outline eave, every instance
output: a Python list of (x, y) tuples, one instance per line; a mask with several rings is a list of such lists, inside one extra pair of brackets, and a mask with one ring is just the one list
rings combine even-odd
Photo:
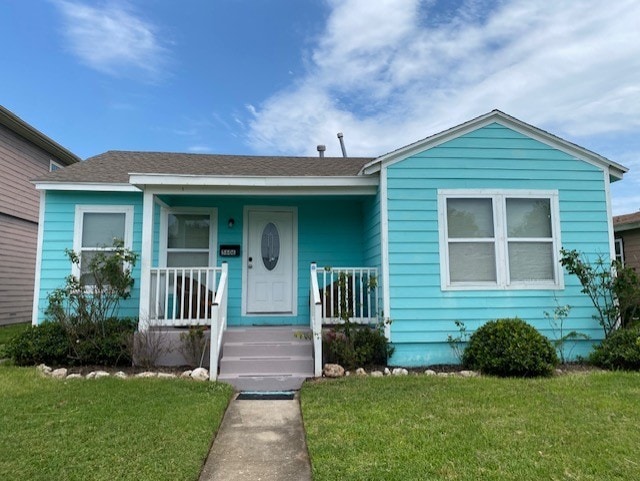
[(4, 107), (0, 106), (0, 123), (17, 134), (41, 148), (61, 162), (66, 165), (76, 163), (82, 161), (79, 157), (24, 121)]
[(377, 192), (378, 176), (301, 176), (294, 177), (276, 176), (216, 176), (153, 174), (145, 174), (131, 173), (129, 182), (141, 190), (152, 190), (157, 193), (171, 194), (176, 193), (210, 194), (213, 192), (225, 194), (239, 195), (244, 194), (259, 195), (373, 195)]

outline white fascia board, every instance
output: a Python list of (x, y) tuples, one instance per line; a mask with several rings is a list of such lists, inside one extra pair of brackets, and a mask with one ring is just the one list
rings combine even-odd
[(49, 190), (72, 191), (120, 192), (140, 192), (139, 188), (133, 185), (129, 184), (97, 183), (72, 183), (68, 182), (64, 183), (43, 181), (35, 181), (34, 184), (37, 190), (45, 191)]
[(261, 194), (268, 195), (367, 195), (375, 195), (379, 181), (377, 176), (310, 177), (303, 177), (225, 176), (173, 175), (165, 174), (130, 174), (130, 182), (143, 190), (151, 189), (157, 194), (173, 194), (180, 193), (201, 194), (211, 194), (214, 187), (216, 192), (231, 195)]
[(640, 222), (635, 222), (631, 223), (614, 225), (613, 228), (615, 232), (622, 232), (635, 229), (640, 228)]
[(377, 176), (334, 176), (330, 177), (310, 176), (287, 177), (283, 176), (216, 176), (161, 174), (144, 174), (130, 173), (130, 184), (137, 185), (188, 186), (214, 186), (219, 187), (232, 186), (255, 187), (353, 187), (378, 186)]
[(454, 127), (421, 140), (379, 157), (365, 165), (361, 170), (361, 174), (371, 174), (380, 170), (382, 164), (387, 165), (395, 163), (425, 150), (433, 148), (448, 141), (484, 127), (492, 123), (497, 123), (566, 153), (593, 165), (603, 170), (608, 170), (613, 179), (620, 180), (629, 169), (602, 156), (531, 125), (525, 123), (500, 111), (495, 110), (486, 114)]
[(354, 187), (278, 187), (272, 186), (268, 187), (224, 186), (217, 187), (213, 186), (169, 186), (139, 185), (140, 189), (144, 191), (151, 191), (156, 195), (175, 195), (179, 194), (200, 195), (211, 195), (216, 194), (234, 196), (260, 195), (263, 196), (283, 196), (287, 195), (296, 196), (339, 196), (372, 195), (376, 194), (376, 186)]

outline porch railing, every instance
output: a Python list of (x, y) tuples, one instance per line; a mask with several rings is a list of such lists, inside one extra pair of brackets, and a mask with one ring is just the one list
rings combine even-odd
[(335, 324), (343, 322), (342, 315), (346, 314), (352, 322), (366, 324), (376, 323), (378, 319), (378, 290), (379, 286), (378, 269), (369, 267), (326, 267), (318, 272), (320, 286), (321, 308), (323, 323), (328, 324)]
[(378, 322), (378, 268), (356, 267), (337, 267), (318, 270), (316, 263), (311, 263), (310, 270), (310, 326), (313, 338), (314, 354), (314, 375), (319, 378), (322, 373), (322, 324), (334, 324), (343, 322), (340, 314), (343, 309), (353, 322), (370, 324)]
[(210, 376), (210, 380), (214, 381), (217, 379), (218, 367), (222, 346), (223, 336), (227, 326), (227, 310), (228, 288), (228, 264), (224, 261), (221, 268), (220, 277), (213, 305), (211, 324), (210, 351), (210, 366), (209, 370)]
[(197, 267), (183, 268), (167, 267), (165, 268), (151, 268), (150, 283), (150, 293), (149, 322), (156, 325), (172, 326), (210, 325), (218, 282), (222, 274), (222, 267)]
[(313, 338), (314, 364), (314, 377), (320, 377), (322, 373), (322, 305), (319, 288), (316, 263), (312, 263), (310, 270), (310, 326)]

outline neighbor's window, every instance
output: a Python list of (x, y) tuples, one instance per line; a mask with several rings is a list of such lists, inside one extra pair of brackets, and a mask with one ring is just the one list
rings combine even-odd
[(440, 195), (440, 208), (444, 211), (440, 218), (444, 220), (441, 247), (445, 253), (443, 272), (443, 287), (478, 288), (537, 288), (558, 287), (557, 250), (558, 241), (554, 235), (554, 221), (557, 215), (557, 194), (528, 192), (520, 194), (516, 191), (496, 191), (475, 193), (468, 191), (442, 191)]
[(50, 172), (52, 172), (63, 168), (63, 166), (57, 162), (53, 160), (50, 160), (49, 168)]
[(621, 238), (616, 238), (615, 241), (615, 259), (619, 262), (622, 267), (624, 267), (625, 262), (624, 255), (624, 248), (623, 239)]
[(211, 241), (210, 243), (211, 217), (209, 213), (178, 213), (170, 212), (167, 218), (167, 267), (209, 267)]
[(127, 248), (131, 249), (131, 228), (133, 209), (129, 206), (77, 206), (76, 211), (74, 250), (80, 255), (80, 267), (79, 272), (73, 272), (87, 285), (93, 285), (93, 279), (88, 269), (89, 263), (99, 253), (109, 253), (114, 251), (114, 241), (121, 240)]

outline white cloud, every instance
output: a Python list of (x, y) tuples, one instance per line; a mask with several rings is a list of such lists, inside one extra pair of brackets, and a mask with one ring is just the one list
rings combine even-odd
[(210, 146), (204, 145), (192, 145), (194, 146), (189, 146), (187, 149), (188, 152), (195, 153), (208, 153), (212, 152), (212, 148)]
[(517, 1), (492, 2), (468, 1), (454, 9), (448, 1), (392, 0), (330, 0), (326, 26), (307, 60), (308, 70), (288, 87), (249, 110), (249, 143), (258, 152), (315, 155), (315, 144), (327, 143), (327, 155), (340, 155), (335, 133), (343, 131), (349, 155), (378, 155), (497, 108), (577, 142), (587, 137), (614, 132), (637, 136), (640, 126), (637, 108), (640, 103), (640, 44), (637, 40), (637, 27), (640, 16), (640, 2), (633, 0), (603, 2), (599, 0)]
[(167, 50), (161, 45), (154, 25), (138, 16), (123, 2), (112, 2), (94, 6), (68, 0), (54, 0), (54, 4), (58, 7), (64, 18), (64, 35), (72, 52), (86, 65), (100, 72), (119, 77), (141, 77), (155, 82), (162, 73), (162, 69), (167, 57)]

